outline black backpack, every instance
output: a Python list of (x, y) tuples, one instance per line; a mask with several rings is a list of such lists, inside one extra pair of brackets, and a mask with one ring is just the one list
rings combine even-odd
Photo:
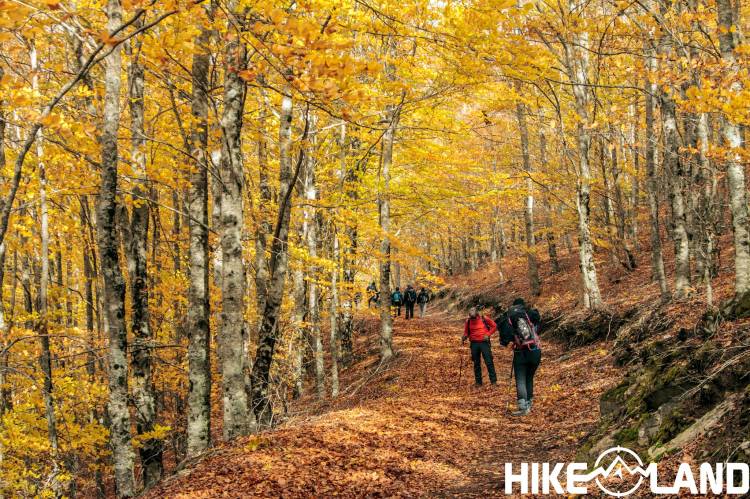
[(512, 305), (507, 312), (508, 321), (513, 330), (513, 341), (517, 348), (531, 349), (540, 347), (540, 341), (536, 327), (531, 320), (525, 308), (521, 305)]
[(413, 289), (409, 289), (406, 293), (406, 301), (411, 303), (415, 303), (417, 299), (416, 293)]

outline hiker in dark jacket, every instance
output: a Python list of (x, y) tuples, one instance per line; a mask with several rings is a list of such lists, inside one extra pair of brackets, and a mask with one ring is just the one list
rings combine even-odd
[(417, 296), (417, 302), (419, 305), (420, 314), (420, 318), (424, 318), (427, 304), (430, 300), (430, 295), (428, 291), (423, 287)]
[(475, 386), (482, 386), (482, 380), (481, 358), (483, 358), (488, 372), (489, 379), (492, 385), (495, 385), (497, 381), (491, 349), (490, 342), (490, 338), (497, 330), (497, 325), (493, 320), (479, 313), (475, 307), (472, 307), (469, 312), (469, 317), (466, 321), (462, 341), (470, 340), (470, 350), (474, 368), (475, 382)]
[(537, 310), (527, 306), (523, 298), (517, 298), (505, 313), (498, 320), (500, 331), (500, 341), (503, 346), (511, 345), (514, 352), (513, 359), (513, 373), (516, 378), (516, 382), (518, 409), (512, 415), (521, 416), (528, 414), (532, 407), (534, 394), (533, 393), (534, 377), (541, 360), (541, 349), (539, 337), (541, 318)]
[(369, 296), (368, 301), (368, 308), (370, 308), (372, 303), (379, 304), (379, 294), (380, 294), (374, 281), (366, 288)]
[(395, 291), (391, 294), (391, 305), (394, 309), (394, 316), (401, 317), (401, 307), (403, 303), (403, 296), (401, 292), (399, 287), (396, 287)]
[(407, 320), (414, 318), (414, 307), (417, 300), (417, 294), (415, 290), (412, 285), (408, 285), (406, 290), (404, 294), (404, 303), (406, 311), (405, 314)]

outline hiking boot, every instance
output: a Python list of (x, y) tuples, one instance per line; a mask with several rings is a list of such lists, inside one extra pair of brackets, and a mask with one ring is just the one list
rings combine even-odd
[(530, 410), (530, 408), (527, 401), (523, 399), (519, 399), (518, 402), (518, 410), (515, 411), (511, 414), (514, 416), (524, 416), (528, 414)]

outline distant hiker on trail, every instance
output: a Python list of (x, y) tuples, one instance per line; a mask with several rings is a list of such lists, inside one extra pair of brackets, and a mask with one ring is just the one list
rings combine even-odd
[(475, 386), (482, 386), (482, 380), (481, 358), (483, 358), (488, 372), (489, 379), (492, 385), (495, 385), (497, 381), (491, 349), (490, 342), (490, 338), (497, 330), (497, 326), (494, 321), (479, 313), (476, 307), (472, 307), (469, 312), (469, 317), (466, 321), (462, 340), (463, 344), (468, 338), (470, 342), (470, 351), (474, 366)]
[(376, 282), (371, 282), (369, 286), (368, 286), (366, 290), (369, 296), (368, 301), (368, 308), (371, 308), (372, 303), (379, 304), (379, 292), (375, 283)]
[(541, 320), (539, 312), (535, 309), (528, 307), (522, 298), (516, 298), (509, 310), (497, 321), (500, 325), (500, 341), (503, 346), (511, 344), (514, 352), (512, 374), (515, 374), (516, 382), (518, 410), (512, 415), (521, 416), (528, 414), (532, 407), (534, 394), (533, 393), (534, 376), (540, 364), (542, 352), (538, 333), (540, 328)]
[(417, 303), (419, 304), (420, 318), (424, 318), (426, 310), (427, 304), (430, 300), (430, 295), (428, 291), (423, 287), (422, 287), (417, 297)]
[(415, 290), (411, 284), (409, 284), (405, 292), (404, 297), (404, 302), (406, 310), (406, 319), (413, 319), (414, 315), (414, 307), (417, 300), (417, 294)]
[(401, 317), (401, 307), (403, 303), (403, 296), (401, 292), (399, 287), (396, 287), (395, 291), (391, 294), (391, 304), (394, 309), (394, 316)]

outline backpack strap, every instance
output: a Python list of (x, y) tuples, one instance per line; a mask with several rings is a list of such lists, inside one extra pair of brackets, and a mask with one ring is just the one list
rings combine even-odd
[(489, 333), (491, 329), (489, 325), (486, 320), (486, 319), (484, 315), (480, 315), (482, 321), (488, 333)]

